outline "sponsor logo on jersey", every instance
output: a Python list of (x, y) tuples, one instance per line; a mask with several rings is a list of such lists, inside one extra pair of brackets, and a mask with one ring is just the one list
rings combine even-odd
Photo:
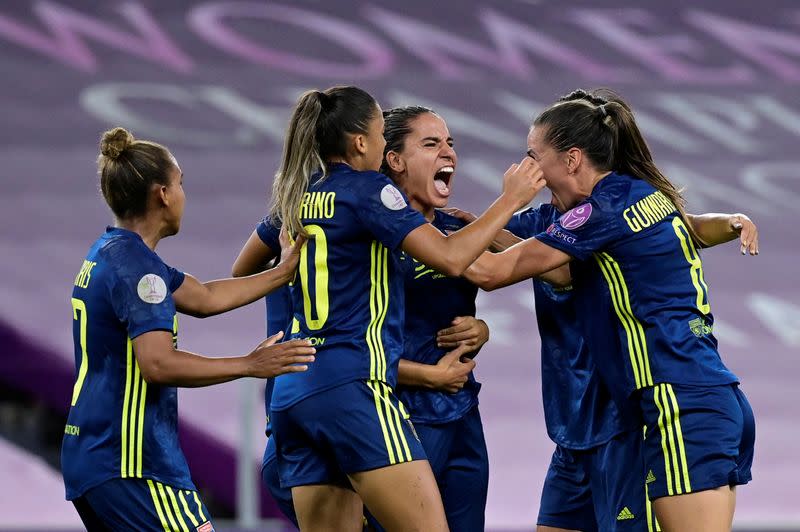
[(137, 292), (141, 300), (147, 303), (154, 304), (161, 303), (166, 298), (167, 292), (167, 288), (165, 282), (160, 276), (153, 274), (145, 274), (139, 281), (137, 285)]

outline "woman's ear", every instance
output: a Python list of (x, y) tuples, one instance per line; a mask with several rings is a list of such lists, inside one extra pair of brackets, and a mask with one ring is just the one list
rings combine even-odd
[(365, 134), (357, 134), (352, 136), (352, 146), (355, 151), (356, 155), (362, 156), (366, 154), (368, 150), (367, 145), (367, 140)]
[(402, 157), (395, 151), (388, 151), (385, 157), (386, 162), (390, 169), (396, 174), (402, 174), (405, 170), (405, 163)]
[(582, 152), (580, 149), (573, 147), (567, 151), (567, 165), (568, 173), (572, 174), (576, 173), (581, 163), (582, 159)]
[(170, 202), (169, 198), (169, 194), (168, 187), (165, 185), (155, 184), (154, 187), (153, 194), (158, 207), (169, 207)]

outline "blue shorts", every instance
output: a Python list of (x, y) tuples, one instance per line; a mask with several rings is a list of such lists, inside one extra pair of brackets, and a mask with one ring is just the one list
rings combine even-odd
[(386, 383), (375, 381), (353, 381), (313, 395), (284, 410), (273, 410), (271, 417), (281, 486), (290, 488), (297, 486), (319, 484), (349, 485), (346, 475), (420, 459), (426, 459), (426, 455), (403, 406)]
[(416, 429), (429, 460), (440, 490), (447, 519), (450, 530), (462, 532), (482, 532), (484, 528), (484, 521), (489, 479), (489, 461), (480, 414), (477, 405), (460, 419), (448, 423), (435, 425), (416, 423)]
[(103, 531), (120, 531), (124, 530), (162, 532), (213, 532), (214, 528), (210, 520), (209, 512), (195, 491), (178, 489), (150, 479), (112, 479), (92, 488), (73, 502), (88, 532)]
[(297, 527), (299, 526), (296, 514), (293, 505), (292, 494), (290, 488), (282, 488), (280, 484), (274, 438), (269, 437), (264, 453), (261, 472), (262, 478), (262, 482), (272, 496), (281, 512)]
[(636, 531), (649, 532), (657, 530), (654, 513), (645, 491), (642, 432), (637, 430), (620, 434), (606, 443), (586, 450), (571, 450), (557, 445), (544, 483), (537, 525), (593, 532), (598, 531)]
[(755, 440), (755, 419), (749, 403), (737, 384), (714, 386), (694, 386), (664, 383), (643, 390), (640, 401), (646, 426), (644, 449), (648, 495), (651, 499), (743, 484), (750, 482)]

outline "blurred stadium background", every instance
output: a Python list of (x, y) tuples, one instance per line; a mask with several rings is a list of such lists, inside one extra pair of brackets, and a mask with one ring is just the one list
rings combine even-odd
[[(57, 456), (74, 373), (68, 296), (84, 252), (111, 218), (97, 190), (94, 162), (100, 131), (117, 124), (170, 146), (184, 170), (187, 207), (181, 235), (164, 241), (157, 250), (168, 263), (206, 279), (228, 276), (237, 251), (265, 211), (267, 190), (277, 162), (290, 107), (301, 90), (356, 83), (376, 94), (384, 108), (410, 103), (432, 106), (447, 120), (460, 156), (452, 205), (481, 212), (499, 190), (501, 173), (524, 153), (528, 122), (541, 108), (572, 88), (613, 86), (631, 101), (662, 169), (686, 188), (692, 211), (743, 211), (759, 223), (762, 256), (743, 259), (732, 245), (703, 254), (723, 358), (740, 377), (757, 414), (758, 433), (754, 483), (740, 490), (735, 526), (742, 530), (800, 529), (800, 508), (797, 499), (800, 386), (800, 286), (797, 281), (800, 204), (800, 6), (792, 1), (707, 0), (652, 2), (625, 0), (492, 0), (180, 1), (4, 0), (0, 5), (0, 329), (0, 529), (81, 529), (77, 515), (64, 499)], [(542, 420), (538, 346), (530, 285), (522, 284), (480, 297), (478, 314), (489, 322), (493, 337), (478, 359), (477, 375), (483, 383), (482, 410), (492, 462), (487, 522), (492, 530), (532, 530), (543, 478), (552, 450)], [(260, 382), (251, 381), (179, 392), (182, 440), (196, 481), (217, 517), (245, 527), (278, 514), (256, 479), (264, 443)], [(181, 318), (180, 343), (189, 350), (222, 355), (245, 353), (264, 336), (264, 305), (257, 305), (206, 321)]]

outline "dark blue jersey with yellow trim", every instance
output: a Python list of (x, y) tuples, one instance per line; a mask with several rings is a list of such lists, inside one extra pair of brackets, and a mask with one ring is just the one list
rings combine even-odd
[[(601, 381), (591, 354), (583, 337), (572, 287), (558, 288), (535, 277), (533, 281), (536, 315), (541, 343), (541, 360), (543, 407), (548, 434), (555, 443), (565, 448), (577, 450), (587, 449), (605, 443), (621, 432), (637, 428), (636, 421), (629, 418), (623, 419), (617, 406), (612, 400), (609, 391)], [(525, 239), (533, 237), (542, 232), (562, 215), (553, 204), (544, 204), (534, 208), (529, 208), (514, 215), (506, 228), (517, 236)]]
[(109, 227), (90, 249), (75, 280), (72, 296), (73, 333), (76, 365), (76, 378), (62, 447), (61, 460), (67, 498), (75, 499), (94, 486), (113, 478), (148, 478), (182, 489), (194, 490), (187, 464), (179, 445), (177, 425), (177, 388), (147, 384), (142, 377), (133, 351), (132, 340), (143, 333), (156, 330), (171, 331), (177, 343), (177, 316), (172, 294), (184, 282), (184, 274), (166, 265), (157, 254), (148, 248), (138, 234), (124, 229)]
[[(288, 286), (284, 285), (276, 289), (265, 297), (266, 309), (266, 333), (268, 337), (282, 331), (287, 332), (291, 315), (291, 294)], [(256, 227), (257, 234), (263, 243), (270, 248), (273, 254), (279, 257), (281, 252), (280, 241), (280, 230), (267, 216)], [(266, 379), (264, 396), (266, 421), (265, 434), (271, 436), (270, 409), (271, 400), (274, 387), (274, 378)]]
[[(440, 330), (449, 327), (456, 316), (474, 316), (477, 287), (463, 278), (448, 277), (403, 254), (406, 261), (405, 290), (405, 341), (403, 359), (426, 364), (436, 364), (446, 351), (436, 346), (436, 333)], [(409, 411), (413, 422), (432, 424), (441, 424), (460, 419), (477, 404), (480, 385), (471, 372), (465, 387), (455, 394), (411, 387), (398, 387), (397, 394)], [(432, 225), (444, 233), (461, 229), (465, 223), (437, 209)]]
[(327, 177), (314, 176), (300, 206), (301, 220), (310, 237), (302, 249), (297, 277), (291, 287), (293, 319), (290, 338), (309, 338), (317, 350), (315, 362), (304, 372), (286, 374), (275, 380), (271, 410), (285, 409), (306, 397), (354, 380), (382, 381), (393, 387), (396, 383), (397, 366), (403, 350), (403, 324), (404, 302), (403, 277), (399, 262), (399, 247), (408, 233), (427, 222), (419, 212), (409, 207), (405, 197), (385, 175), (371, 171), (357, 171), (344, 164), (332, 164)]
[(578, 313), (584, 326), (584, 338), (608, 387), (617, 398), (624, 401), (636, 390), (662, 383), (706, 386), (738, 382), (737, 377), (724, 366), (718, 353), (708, 295), (699, 253), (674, 205), (666, 196), (643, 180), (612, 173), (600, 181), (586, 200), (563, 215), (535, 238), (578, 259), (571, 264)]

